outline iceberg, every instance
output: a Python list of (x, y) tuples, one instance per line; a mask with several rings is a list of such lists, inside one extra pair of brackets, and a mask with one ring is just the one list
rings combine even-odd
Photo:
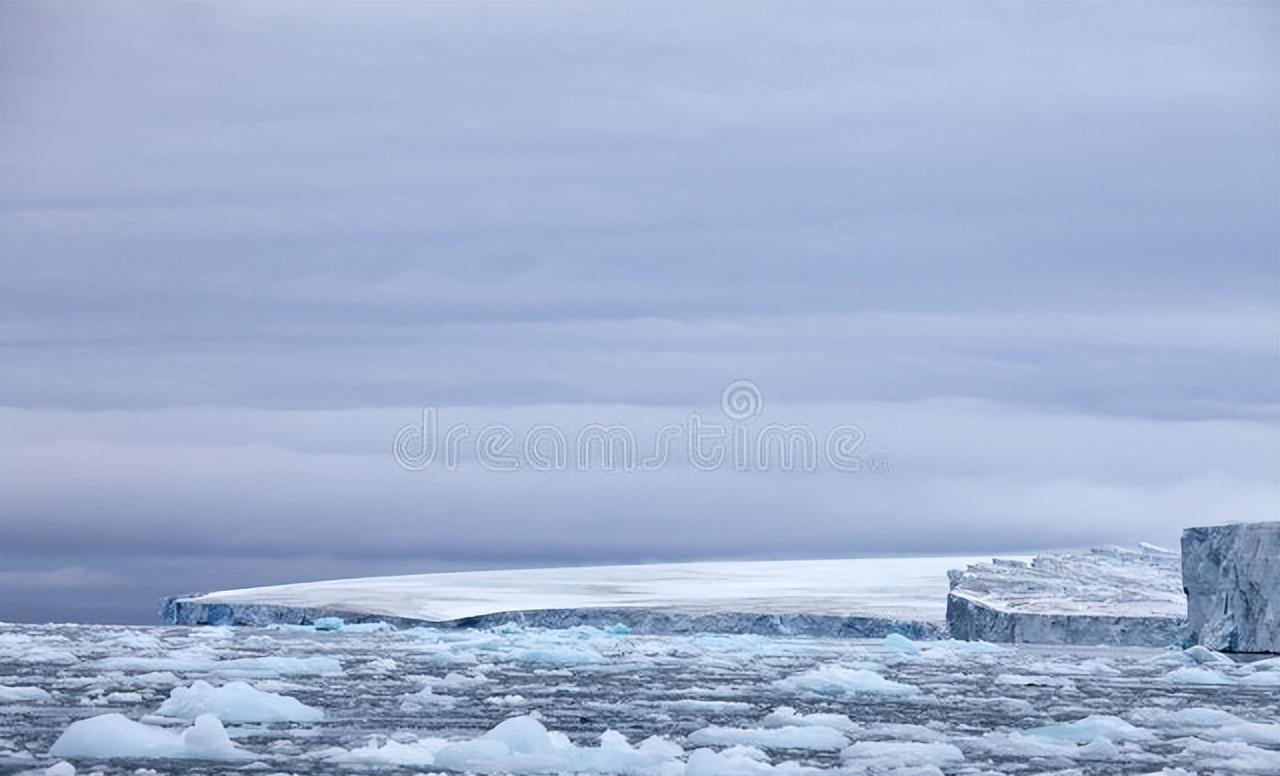
[(50, 748), (50, 753), (57, 757), (77, 759), (147, 758), (188, 759), (226, 761), (251, 759), (253, 755), (233, 744), (219, 719), (210, 713), (198, 716), (191, 727), (178, 732), (133, 721), (121, 714), (111, 713), (72, 722)]
[(322, 710), (303, 704), (295, 698), (259, 690), (244, 682), (233, 681), (218, 687), (197, 679), (190, 687), (175, 687), (156, 712), (157, 716), (189, 720), (193, 720), (204, 714), (212, 714), (225, 722), (319, 722), (325, 717)]
[(1188, 625), (1191, 641), (1211, 648), (1231, 652), (1280, 652), (1280, 521), (1187, 528), (1182, 535), (1182, 576), (1187, 598)]
[(945, 635), (947, 570), (979, 558), (924, 557), (794, 561), (718, 562), (458, 572), (336, 580), (231, 590), (171, 597), (163, 603), (162, 619), (175, 625), (250, 625), (293, 624), (325, 627), (339, 619), (346, 624), (380, 621), (407, 626), (489, 627), (512, 623), (556, 628), (587, 625), (641, 634), (668, 634), (712, 632), (881, 638), (895, 632), (908, 639), (936, 639)]
[(1042, 554), (1027, 562), (1016, 559), (998, 559), (950, 572), (951, 589), (947, 599), (947, 624), (953, 638), (1012, 643), (1063, 644), (1104, 644), (1120, 646), (1164, 646), (1182, 641), (1186, 603), (1182, 589), (1178, 554), (1149, 545), (1133, 550), (1116, 547)]

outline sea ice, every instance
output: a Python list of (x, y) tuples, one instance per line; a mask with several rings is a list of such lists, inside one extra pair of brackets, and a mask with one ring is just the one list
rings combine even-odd
[(206, 657), (167, 656), (163, 657), (110, 657), (96, 661), (95, 665), (104, 670), (147, 671), (170, 671), (184, 673), (211, 673), (230, 676), (272, 676), (340, 673), (342, 669), (341, 662), (331, 657), (279, 657), (275, 656), (222, 659)]
[(364, 746), (348, 750), (336, 747), (322, 751), (319, 756), (327, 762), (344, 765), (375, 766), (429, 767), (433, 765), (435, 752), (449, 743), (446, 739), (428, 738), (409, 743), (404, 743), (389, 739), (381, 742), (371, 741)]
[(59, 737), (49, 750), (56, 757), (77, 759), (148, 758), (167, 758), (229, 761), (251, 759), (253, 755), (235, 745), (216, 716), (208, 713), (197, 717), (192, 726), (177, 732), (133, 721), (121, 714), (111, 713), (74, 721)]
[(407, 711), (423, 710), (435, 706), (450, 706), (457, 702), (458, 698), (448, 695), (435, 693), (429, 683), (416, 692), (406, 694), (402, 696), (401, 709)]
[(1036, 727), (1025, 732), (1029, 735), (1080, 744), (1086, 743), (1103, 736), (1113, 741), (1149, 741), (1155, 738), (1150, 731), (1135, 726), (1123, 719), (1112, 715), (1090, 715), (1077, 721)]
[(899, 633), (892, 633), (885, 637), (882, 643), (887, 649), (907, 655), (915, 656), (920, 654), (920, 648), (911, 640)]
[(751, 709), (751, 704), (742, 702), (715, 700), (693, 699), (688, 698), (661, 702), (662, 707), (668, 710), (680, 712), (709, 713), (743, 712)]
[(797, 726), (814, 726), (828, 728), (843, 732), (849, 732), (855, 730), (858, 726), (845, 714), (827, 713), (798, 714), (794, 708), (782, 706), (777, 708), (762, 719), (761, 725), (766, 728), (777, 728)]
[(689, 742), (697, 746), (714, 745), (743, 745), (777, 749), (839, 750), (849, 744), (848, 739), (837, 730), (825, 726), (800, 726), (745, 728), (710, 726), (695, 731), (688, 736)]
[(952, 744), (942, 743), (858, 741), (840, 752), (845, 769), (857, 771), (873, 770), (883, 771), (888, 769), (953, 766), (963, 763), (965, 759), (963, 752)]
[(844, 667), (833, 665), (824, 665), (818, 668), (775, 681), (774, 686), (781, 690), (800, 693), (811, 693), (821, 695), (865, 694), (905, 696), (918, 694), (919, 690), (913, 686), (889, 680), (871, 670)]
[(0, 685), (0, 703), (43, 703), (51, 700), (52, 696), (44, 689), (33, 686), (8, 686)]
[(1215, 670), (1201, 667), (1185, 667), (1176, 669), (1166, 674), (1165, 680), (1173, 684), (1190, 685), (1228, 685), (1234, 683), (1234, 679), (1230, 678)]
[(652, 737), (633, 747), (621, 734), (611, 731), (602, 733), (599, 747), (577, 747), (562, 734), (548, 732), (544, 726), (530, 715), (508, 719), (480, 737), (467, 741), (449, 743), (435, 753), (434, 766), (459, 771), (490, 774), (499, 773), (568, 773), (620, 774), (638, 776), (677, 776), (684, 770), (679, 758), (683, 753), (683, 748), (667, 739)]
[(732, 747), (721, 752), (717, 752), (707, 748), (700, 748), (691, 753), (685, 766), (683, 776), (797, 776), (820, 773), (819, 769), (806, 767), (794, 762), (784, 762), (775, 766), (757, 756), (744, 747)]
[(1280, 687), (1280, 672), (1274, 671), (1264, 671), (1246, 675), (1239, 680), (1242, 685), (1249, 687)]
[(156, 712), (160, 716), (191, 720), (205, 714), (212, 714), (227, 722), (315, 722), (324, 719), (324, 711), (304, 704), (292, 697), (259, 690), (244, 682), (234, 681), (216, 688), (205, 681), (196, 680), (190, 687), (175, 687)]
[(1273, 775), (1280, 772), (1280, 751), (1257, 747), (1240, 741), (1222, 742), (1208, 742), (1195, 738), (1184, 739), (1183, 756), (1193, 759), (1198, 770), (1207, 771), (1227, 771)]
[(1193, 707), (1172, 711), (1157, 709), (1137, 709), (1131, 716), (1148, 727), (1162, 729), (1178, 735), (1188, 735), (1210, 740), (1235, 740), (1264, 745), (1280, 745), (1280, 724), (1252, 722), (1222, 710), (1203, 707)]

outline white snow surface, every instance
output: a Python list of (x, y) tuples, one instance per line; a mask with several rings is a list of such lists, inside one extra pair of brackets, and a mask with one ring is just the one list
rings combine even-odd
[(948, 586), (947, 571), (989, 559), (970, 557), (914, 557), (789, 561), (713, 562), (455, 572), (332, 580), (220, 591), (178, 599), (185, 602), (269, 605), (328, 610), (438, 622), (509, 612), (561, 609), (641, 608), (693, 614), (731, 612), (875, 617), (943, 623)]
[(1178, 554), (1145, 543), (1138, 550), (1110, 547), (1040, 554), (1029, 562), (1024, 558), (1009, 557), (970, 565), (957, 573), (952, 595), (968, 598), (996, 610), (1019, 613), (1096, 615), (1179, 618), (1186, 615), (1187, 603), (1182, 588), (1180, 558)]

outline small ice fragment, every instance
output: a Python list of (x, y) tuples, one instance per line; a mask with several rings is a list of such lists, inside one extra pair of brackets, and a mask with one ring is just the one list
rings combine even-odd
[(805, 692), (823, 695), (842, 695), (848, 693), (889, 695), (915, 695), (920, 691), (912, 686), (889, 680), (870, 670), (846, 668), (838, 666), (825, 665), (818, 668), (775, 681), (774, 686), (779, 689), (792, 692)]
[(322, 617), (316, 619), (313, 624), (316, 631), (335, 631), (342, 630), (345, 625), (343, 618), (337, 617)]
[(884, 647), (891, 650), (905, 655), (918, 656), (921, 652), (914, 642), (901, 634), (897, 633), (892, 633), (884, 638), (883, 643)]
[(0, 685), (0, 703), (39, 703), (51, 701), (51, 694), (41, 688), (33, 686), (6, 686)]
[(714, 745), (745, 745), (776, 749), (807, 749), (819, 751), (827, 750), (832, 751), (839, 750), (850, 744), (847, 738), (835, 729), (818, 726), (795, 726), (764, 728), (740, 728), (709, 726), (695, 731), (688, 736), (689, 742), (697, 746)]
[(1214, 670), (1201, 667), (1184, 667), (1172, 671), (1165, 676), (1166, 681), (1175, 684), (1190, 685), (1213, 686), (1234, 684), (1234, 680)]
[(857, 726), (847, 715), (831, 713), (798, 714), (794, 708), (782, 706), (765, 716), (761, 723), (764, 728), (776, 728), (794, 726), (815, 726), (829, 728), (844, 732), (849, 732), (855, 730)]
[(1154, 735), (1146, 729), (1135, 726), (1121, 718), (1110, 715), (1090, 715), (1074, 722), (1041, 726), (1025, 731), (1030, 735), (1081, 744), (1086, 744), (1099, 737), (1105, 737), (1114, 741), (1147, 741), (1154, 740)]
[(885, 771), (890, 769), (953, 766), (964, 762), (964, 755), (958, 747), (948, 743), (886, 742), (859, 741), (843, 750), (841, 756), (847, 767), (855, 767), (861, 770)]

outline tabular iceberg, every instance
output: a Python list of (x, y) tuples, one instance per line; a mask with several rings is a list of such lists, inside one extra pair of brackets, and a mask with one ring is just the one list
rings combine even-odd
[(945, 634), (946, 570), (977, 558), (928, 557), (795, 561), (721, 562), (444, 573), (327, 581), (235, 590), (170, 598), (163, 603), (162, 618), (174, 624), (314, 624), (321, 619), (339, 617), (348, 623), (379, 620), (395, 624), (482, 627), (510, 622), (549, 627), (623, 624), (636, 633), (730, 632), (879, 638), (896, 631), (914, 639), (937, 639)]
[(1185, 608), (1177, 554), (1148, 544), (1135, 551), (1116, 547), (1038, 555), (1029, 564), (1020, 560), (998, 560), (968, 566), (966, 570), (950, 572), (951, 590), (947, 600), (947, 623), (953, 639), (1050, 644), (1103, 644), (1133, 646), (1162, 646), (1181, 641)]
[(1187, 528), (1182, 535), (1182, 572), (1187, 599), (1189, 636), (1195, 642), (1214, 649), (1241, 652), (1280, 652), (1280, 522), (1271, 522)]

